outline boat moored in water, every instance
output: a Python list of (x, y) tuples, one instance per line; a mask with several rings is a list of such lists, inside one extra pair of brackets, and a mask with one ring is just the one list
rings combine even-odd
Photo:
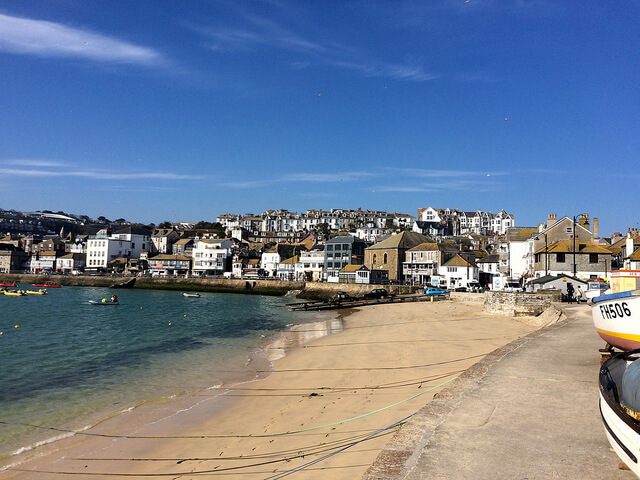
[(628, 350), (640, 348), (640, 290), (601, 295), (590, 300), (595, 329), (601, 338), (610, 345), (623, 350)]
[(7, 290), (3, 290), (2, 293), (7, 296), (25, 296), (26, 294), (24, 291), (20, 290), (13, 291)]
[(32, 284), (33, 287), (54, 288), (61, 288), (61, 285), (55, 284), (49, 284), (45, 283), (43, 284)]
[(89, 300), (89, 304), (94, 305), (119, 305), (119, 302), (117, 301), (113, 301), (107, 300), (105, 301)]
[(198, 293), (195, 293), (183, 292), (183, 296), (188, 297), (196, 298), (200, 298), (202, 296)]
[(640, 350), (636, 350), (613, 353), (610, 358), (602, 364), (599, 375), (600, 405), (600, 411), (606, 435), (612, 448), (624, 463), (636, 476), (640, 477), (640, 467), (639, 463), (640, 445), (640, 364), (639, 356)]

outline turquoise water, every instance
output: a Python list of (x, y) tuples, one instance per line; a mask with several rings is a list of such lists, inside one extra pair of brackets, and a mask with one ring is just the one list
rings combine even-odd
[[(49, 295), (17, 297), (0, 295), (0, 405), (2, 409), (0, 420), (0, 464), (5, 463), (15, 453), (64, 434), (64, 430), (83, 428), (153, 398), (164, 398), (181, 393), (201, 390), (248, 376), (248, 357), (276, 333), (290, 324), (311, 321), (316, 317), (305, 312), (289, 312), (284, 306), (291, 299), (243, 295), (203, 293), (201, 298), (185, 298), (181, 292), (74, 287), (49, 289)], [(108, 297), (115, 292), (121, 301), (119, 306), (91, 306), (88, 301)]]

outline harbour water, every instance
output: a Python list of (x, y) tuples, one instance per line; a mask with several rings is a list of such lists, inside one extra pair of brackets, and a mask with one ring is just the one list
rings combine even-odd
[[(284, 307), (291, 299), (234, 294), (201, 293), (201, 298), (186, 298), (181, 292), (140, 290), (111, 290), (104, 288), (65, 287), (48, 289), (49, 295), (17, 297), (0, 295), (0, 405), (2, 412), (0, 423), (0, 466), (11, 464), (16, 454), (89, 426), (149, 401), (207, 389), (252, 376), (248, 359), (278, 333), (291, 324), (305, 323), (328, 317), (308, 312), (290, 312)], [(115, 291), (121, 303), (117, 306), (90, 306), (89, 301), (110, 297)]]

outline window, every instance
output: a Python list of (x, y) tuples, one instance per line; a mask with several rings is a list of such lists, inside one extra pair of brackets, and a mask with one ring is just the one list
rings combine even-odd
[(567, 227), (566, 229), (566, 233), (569, 234), (573, 233), (573, 227)]
[(377, 255), (375, 254), (373, 254), (373, 262), (371, 263), (375, 264), (376, 263)]
[(557, 263), (565, 263), (565, 253), (557, 253), (556, 255), (556, 259)]
[(589, 256), (589, 263), (593, 264), (597, 264), (598, 262), (598, 254), (596, 253), (590, 253)]
[(388, 259), (388, 257), (387, 253), (385, 253), (383, 259), (383, 263), (386, 264)]

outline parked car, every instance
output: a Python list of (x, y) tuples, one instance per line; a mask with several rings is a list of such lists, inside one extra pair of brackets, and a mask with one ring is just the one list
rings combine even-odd
[(442, 295), (448, 294), (449, 292), (440, 288), (434, 287), (429, 287), (424, 290), (425, 295), (429, 295), (433, 296)]
[(332, 296), (329, 300), (329, 302), (334, 303), (339, 303), (343, 301), (349, 301), (356, 300), (356, 298), (350, 295), (343, 291), (337, 291), (335, 295)]
[(503, 289), (504, 292), (522, 292), (524, 291), (522, 287), (519, 282), (507, 281)]
[(369, 292), (366, 293), (362, 296), (366, 299), (377, 299), (384, 298), (388, 296), (388, 293), (386, 289), (379, 288), (375, 289), (374, 289)]

